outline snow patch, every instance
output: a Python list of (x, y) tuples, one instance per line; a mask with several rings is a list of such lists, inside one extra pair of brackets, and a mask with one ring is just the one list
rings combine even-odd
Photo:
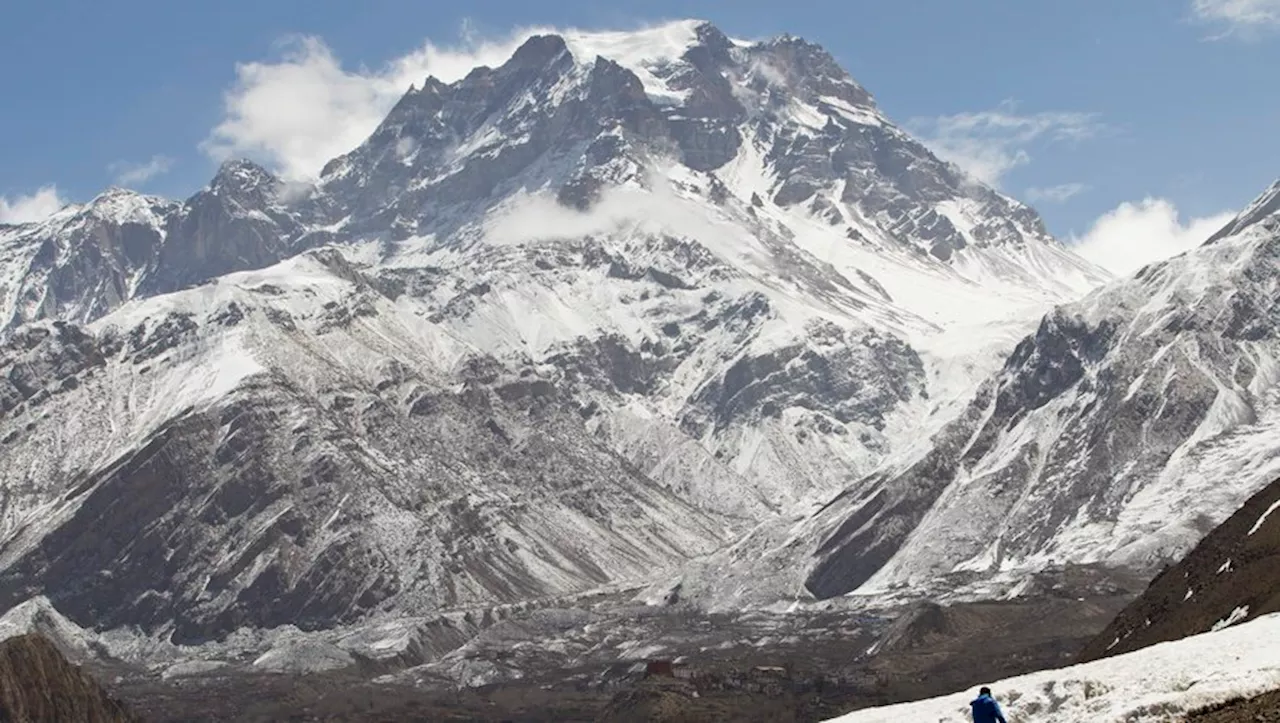
[(334, 645), (314, 640), (301, 640), (283, 643), (257, 658), (252, 665), (259, 670), (277, 673), (310, 673), (347, 668), (355, 664), (355, 660), (349, 653)]
[(1280, 509), (1280, 500), (1278, 500), (1269, 507), (1258, 519), (1249, 531), (1248, 536), (1251, 536), (1257, 533), (1266, 522), (1269, 517), (1278, 509)]
[(1248, 617), (1249, 609), (1248, 605), (1235, 608), (1227, 617), (1215, 623), (1212, 627), (1211, 631), (1218, 631), (1227, 628), (1244, 620)]

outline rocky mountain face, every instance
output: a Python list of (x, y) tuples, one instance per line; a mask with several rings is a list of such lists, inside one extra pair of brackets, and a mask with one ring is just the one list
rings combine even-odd
[(1265, 215), (1270, 192), (1227, 227), (1234, 230), (1185, 255), (1144, 268), (1132, 278), (1109, 284), (1081, 301), (1054, 309), (1008, 356), (1002, 369), (980, 385), (967, 407), (928, 440), (852, 486), (821, 511), (786, 529), (760, 529), (685, 578), (711, 598), (734, 604), (722, 580), (751, 576), (764, 597), (801, 586), (819, 600), (857, 591), (860, 595), (1017, 595), (1031, 572), (1071, 564), (1151, 574), (1183, 555), (1280, 471), (1280, 298), (1277, 294), (1280, 242), (1275, 212)]
[(384, 610), (406, 613), (543, 597), (636, 576), (715, 549), (728, 533), (724, 522), (657, 486), (584, 430), (581, 410), (550, 384), (473, 355), (460, 359), (451, 339), (354, 275), (337, 257), (316, 252), (264, 272), (230, 275), (202, 288), (135, 305), (86, 329), (61, 322), (23, 327), (3, 353), (6, 505), (3, 584), (8, 605), (40, 593), (82, 624), (170, 629), (175, 640), (204, 640), (250, 625), (322, 627)]
[(1276, 583), (1280, 568), (1280, 515), (1275, 514), (1280, 507), (1280, 482), (1272, 482), (1248, 500), (1239, 510), (1211, 532), (1185, 557), (1156, 576), (1147, 590), (1085, 648), (1080, 656), (1081, 662), (1122, 654), (1153, 645), (1220, 629), (1280, 611), (1280, 596)]
[(115, 188), (105, 193), (86, 206), (65, 209), (43, 223), (0, 227), (0, 298), (4, 299), (0, 312), (7, 332), (28, 321), (43, 319), (67, 319), (86, 320), (100, 317), (134, 296), (144, 271), (155, 264), (158, 251), (163, 244), (167, 219), (180, 208), (180, 204)]
[[(1093, 306), (1058, 312), (999, 369), (1005, 354), (1043, 311), (1108, 279), (1051, 238), (1032, 210), (968, 179), (894, 126), (826, 51), (793, 37), (745, 44), (704, 23), (682, 22), (635, 33), (570, 33), (532, 37), (507, 62), (448, 85), (430, 78), (410, 89), (364, 144), (330, 163), (314, 185), (287, 183), (248, 161), (226, 163), (208, 187), (180, 204), (115, 190), (40, 223), (0, 228), (0, 460), (0, 600), (10, 605), (41, 594), (78, 623), (100, 629), (129, 626), (185, 643), (217, 640), (245, 628), (294, 624), (311, 630), (389, 615), (424, 614), (567, 596), (607, 584), (659, 575), (723, 547), (752, 525), (781, 536), (794, 516), (827, 535), (816, 563), (801, 565), (818, 597), (851, 591), (939, 525), (951, 536), (929, 573), (983, 558), (992, 530), (959, 539), (936, 500), (980, 458), (1004, 466), (1012, 427), (1051, 417), (1092, 372), (1145, 292), (1177, 287), (1177, 274), (1152, 272)], [(1254, 291), (1231, 296), (1242, 321), (1189, 317), (1132, 350), (1099, 388), (1124, 402), (1129, 378), (1165, 337), (1204, 340), (1219, 332), (1262, 347), (1269, 335), (1264, 279)], [(1001, 540), (999, 550), (1040, 550), (1066, 508), (1032, 504), (1016, 487), (1052, 446), (1044, 437), (999, 479), (953, 497), (1000, 494), (1024, 532)], [(1146, 471), (1168, 460), (1209, 386), (1197, 381), (1156, 425)], [(1264, 390), (1269, 367), (1257, 356), (1252, 372), (1232, 365), (1231, 388)], [(1069, 494), (1098, 496), (1101, 520), (1122, 507), (1096, 475)], [(1213, 245), (1225, 261), (1265, 252), (1233, 236)], [(938, 451), (867, 477), (887, 461), (909, 458), (935, 429)], [(1189, 374), (1201, 363), (1171, 352), (1168, 363)], [(1151, 402), (1162, 383), (1153, 376), (1139, 398)], [(1034, 490), (1059, 489), (1042, 474)], [(997, 374), (969, 404), (979, 380)]]
[(1280, 460), (1273, 442), (1280, 424), (1280, 302), (1276, 292), (1280, 242), (1273, 213), (1191, 253), (1143, 269), (1133, 279), (1114, 284), (1045, 317), (1036, 333), (1019, 344), (996, 376), (983, 385), (966, 412), (934, 438), (931, 450), (909, 464), (880, 472), (866, 492), (836, 501), (849, 514), (825, 544), (808, 586), (818, 594), (835, 594), (872, 579), (885, 586), (956, 571), (1005, 572), (1051, 560), (1152, 569), (1183, 553), (1275, 475)]
[(124, 705), (107, 694), (94, 680), (68, 661), (50, 641), (38, 635), (30, 634), (6, 639), (0, 643), (0, 719), (17, 723), (39, 723), (49, 721), (82, 721), (86, 723), (132, 723), (139, 720)]
[[(998, 364), (998, 352), (1040, 311), (1107, 278), (1049, 238), (1034, 211), (963, 177), (885, 119), (870, 96), (822, 48), (791, 37), (753, 44), (730, 39), (706, 23), (682, 22), (641, 32), (532, 37), (500, 68), (479, 68), (453, 85), (430, 79), (407, 93), (365, 144), (329, 164), (315, 186), (288, 185), (250, 162), (229, 162), (206, 189), (180, 204), (114, 191), (42, 223), (0, 230), (9, 263), (2, 280), (9, 334), (22, 322), (45, 319), (90, 323), (128, 301), (187, 288), (235, 271), (263, 268), (309, 249), (329, 245), (421, 305), (428, 320), (510, 369), (532, 370), (586, 407), (591, 431), (645, 474), (713, 512), (755, 520), (821, 503), (886, 457), (905, 429), (968, 393), (971, 380)], [(959, 326), (968, 346), (957, 353), (949, 333)]]

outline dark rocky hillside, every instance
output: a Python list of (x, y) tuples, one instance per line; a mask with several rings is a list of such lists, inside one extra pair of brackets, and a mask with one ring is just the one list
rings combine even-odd
[(8, 639), (0, 644), (0, 720), (9, 723), (123, 723), (141, 720), (103, 690), (92, 678), (67, 660), (55, 646), (42, 636), (29, 634)]
[(1223, 705), (1215, 706), (1196, 712), (1186, 718), (1188, 723), (1280, 723), (1280, 691), (1274, 691), (1251, 698), (1231, 701)]
[(1156, 577), (1145, 592), (1083, 650), (1081, 662), (1133, 651), (1155, 644), (1207, 632), (1218, 626), (1239, 623), (1280, 610), (1280, 502), (1280, 479), (1260, 491), (1237, 512), (1209, 534), (1188, 556)]

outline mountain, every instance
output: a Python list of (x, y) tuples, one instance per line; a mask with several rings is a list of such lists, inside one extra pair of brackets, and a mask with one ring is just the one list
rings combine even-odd
[(61, 320), (88, 324), (128, 301), (190, 287), (229, 272), (266, 266), (290, 256), (296, 242), (307, 243), (308, 235), (278, 197), (283, 188), (278, 178), (254, 164), (239, 161), (225, 164), (210, 185), (182, 204), (113, 187), (87, 204), (69, 206), (42, 222), (0, 228), (0, 296), (5, 302), (0, 308), (1, 329), (11, 331), (22, 323), (39, 320)]
[(236, 270), (261, 268), (310, 248), (332, 243), (424, 300), (435, 322), (506, 364), (570, 368), (576, 396), (600, 409), (591, 426), (644, 472), (720, 512), (756, 519), (822, 501), (879, 463), (901, 435), (940, 405), (960, 399), (1039, 312), (1108, 278), (1052, 240), (1033, 211), (963, 176), (889, 122), (868, 94), (821, 48), (791, 37), (756, 44), (732, 40), (705, 22), (681, 22), (636, 33), (575, 33), (530, 38), (501, 68), (479, 68), (454, 85), (430, 79), (407, 93), (365, 144), (329, 164), (314, 188), (290, 186), (248, 162), (228, 163), (209, 187), (181, 205), (112, 193), (41, 224), (0, 232), (12, 258), (6, 316), (16, 322), (45, 318), (90, 322), (126, 301), (184, 288)]
[[(822, 48), (789, 36), (755, 44), (732, 39), (705, 22), (682, 22), (631, 33), (567, 33), (530, 37), (507, 62), (448, 84), (429, 78), (409, 90), (370, 137), (307, 185), (283, 180), (249, 161), (226, 162), (208, 186), (181, 203), (114, 190), (39, 223), (0, 227), (0, 450), (0, 603), (12, 605), (42, 595), (77, 624), (101, 630), (131, 626), (181, 644), (223, 639), (241, 629), (294, 625), (311, 631), (365, 620), (562, 598), (621, 581), (674, 577), (679, 566), (723, 548), (748, 529), (809, 514), (884, 463), (983, 415), (966, 401), (1041, 314), (1110, 278), (1052, 239), (1033, 210), (965, 176), (890, 123), (866, 92)], [(845, 557), (829, 554), (812, 578), (822, 595), (851, 582), (824, 583)], [(851, 492), (823, 513), (827, 519), (861, 498)], [(879, 476), (866, 489), (896, 484)]]
[(1066, 566), (1093, 570), (1094, 577), (1154, 576), (1164, 564), (1177, 560), (1280, 471), (1280, 299), (1279, 295), (1280, 217), (1270, 209), (1275, 187), (1204, 246), (1102, 287), (1082, 300), (1055, 308), (1006, 357), (1003, 367), (983, 382), (959, 414), (843, 492), (821, 510), (788, 523), (763, 526), (679, 578), (680, 589), (720, 609), (785, 597), (828, 599), (852, 592), (875, 599), (1004, 596), (1035, 592), (1027, 586), (1032, 572)]
[(886, 468), (833, 503), (825, 514), (840, 520), (821, 546), (807, 585), (817, 595), (840, 594), (866, 583), (881, 589), (959, 573), (1017, 576), (1054, 561), (1150, 570), (1180, 556), (1280, 472), (1280, 302), (1276, 269), (1280, 254), (1280, 216), (1257, 216), (1253, 207), (1228, 227), (1236, 230), (1184, 255), (1143, 268), (1132, 278), (1107, 285), (1082, 301), (1056, 309), (1009, 355), (1002, 370), (984, 384), (963, 414), (944, 428), (919, 457)]
[(60, 322), (22, 327), (3, 351), (6, 532), (0, 581), (11, 605), (40, 591), (73, 620), (103, 627), (172, 625), (179, 641), (225, 635), (243, 625), (322, 627), (372, 612), (384, 603), (422, 610), (547, 596), (637, 575), (713, 550), (727, 533), (723, 522), (664, 491), (586, 433), (579, 414), (551, 385), (462, 353), (451, 337), (387, 297), (334, 254), (311, 252), (264, 271), (233, 274), (196, 289), (129, 305), (86, 329)]
[(155, 264), (157, 252), (165, 239), (167, 218), (175, 214), (181, 205), (159, 198), (142, 196), (124, 189), (112, 189), (85, 206), (67, 207), (41, 223), (0, 227), (0, 317), (7, 332), (28, 321), (52, 318), (85, 321), (102, 316), (134, 296), (145, 271)]
[(1185, 558), (1161, 572), (1144, 593), (1086, 647), (1081, 656), (1082, 662), (1121, 654), (1153, 645), (1223, 628), (1280, 611), (1280, 595), (1277, 591), (1277, 577), (1280, 573), (1280, 515), (1273, 514), (1280, 508), (1280, 480), (1265, 487), (1246, 502), (1239, 510), (1206, 536)]

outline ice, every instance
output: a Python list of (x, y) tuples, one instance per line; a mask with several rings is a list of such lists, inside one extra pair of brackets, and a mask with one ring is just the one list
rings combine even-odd
[[(1280, 615), (1271, 615), (1237, 626), (1147, 648), (1135, 652), (1056, 670), (1038, 672), (989, 684), (1010, 720), (1043, 723), (1152, 723), (1177, 719), (1184, 713), (1240, 697), (1248, 697), (1280, 688)], [(972, 690), (922, 701), (859, 711), (834, 719), (830, 723), (943, 723), (971, 721), (969, 703), (977, 694)]]

